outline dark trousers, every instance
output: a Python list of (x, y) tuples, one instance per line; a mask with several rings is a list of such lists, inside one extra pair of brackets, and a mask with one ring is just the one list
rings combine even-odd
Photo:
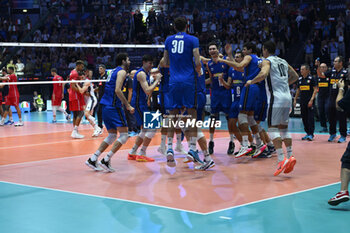
[(99, 102), (97, 108), (97, 113), (98, 125), (101, 129), (103, 128), (103, 124), (102, 113), (102, 106)]
[(318, 109), (320, 121), (321, 127), (326, 128), (327, 128), (327, 121), (328, 117), (326, 105), (327, 105), (328, 97), (326, 96), (318, 96), (318, 100), (317, 98), (318, 104)]
[(337, 121), (339, 121), (339, 129), (341, 136), (346, 137), (347, 135), (347, 123), (346, 114), (345, 112), (341, 112), (336, 110), (335, 101), (334, 99), (329, 98), (328, 107), (329, 127), (329, 131), (330, 135), (335, 134), (336, 134), (337, 128), (336, 130), (337, 125)]
[(125, 107), (124, 105), (123, 107), (124, 111), (128, 126), (128, 131), (129, 131), (132, 132), (130, 131), (138, 132), (136, 119), (134, 115), (129, 112)]
[(305, 101), (304, 103), (302, 100), (301, 105), (301, 110), (302, 120), (304, 125), (304, 129), (308, 136), (309, 135), (314, 135), (315, 124), (314, 115), (314, 109), (313, 105), (310, 109), (308, 106), (308, 102)]
[(65, 94), (64, 97), (64, 99), (66, 103), (67, 109), (66, 107), (66, 112), (69, 114), (71, 114), (71, 112), (69, 108), (69, 94)]

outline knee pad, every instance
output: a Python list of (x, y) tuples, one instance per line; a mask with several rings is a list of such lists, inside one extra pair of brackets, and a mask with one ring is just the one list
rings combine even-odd
[(291, 133), (289, 132), (287, 128), (285, 129), (281, 129), (279, 130), (282, 140), (287, 139), (291, 139), (292, 137), (291, 138)]
[(198, 129), (197, 132), (197, 140), (202, 139), (200, 138), (205, 137), (204, 132), (203, 134), (202, 130)]
[(268, 131), (270, 138), (272, 141), (277, 138), (280, 138), (281, 137), (280, 132), (278, 128), (269, 128)]
[(113, 133), (109, 133), (108, 135), (104, 140), (105, 143), (109, 145), (110, 145), (116, 140), (117, 136), (117, 134)]
[(142, 129), (138, 136), (139, 137), (142, 139), (144, 139), (144, 138), (146, 134), (145, 130), (143, 129)]
[(263, 131), (263, 129), (261, 125), (259, 123), (258, 127), (258, 131), (261, 132)]
[(241, 113), (239, 113), (238, 117), (238, 121), (239, 125), (245, 124), (249, 122), (248, 121), (247, 114)]
[(249, 116), (247, 117), (248, 125), (251, 127), (257, 125), (256, 120), (255, 122), (254, 116)]
[(156, 132), (156, 130), (151, 129), (153, 130), (148, 130), (145, 135), (147, 138), (152, 139), (154, 136)]
[(116, 140), (122, 144), (122, 145), (126, 143), (128, 139), (128, 133), (127, 133), (123, 132), (125, 133), (120, 133), (119, 138)]

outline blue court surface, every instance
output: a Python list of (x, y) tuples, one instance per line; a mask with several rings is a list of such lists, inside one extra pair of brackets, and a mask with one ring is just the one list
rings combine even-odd
[(299, 232), (349, 232), (350, 203), (346, 203), (338, 207), (330, 207), (325, 200), (339, 190), (339, 184), (334, 184), (305, 191), (265, 200), (207, 214), (201, 214), (163, 207), (101, 197), (93, 196), (8, 183), (0, 182), (0, 209), (0, 218), (1, 232), (12, 233), (28, 232), (38, 233), (85, 232), (83, 233), (104, 232), (148, 232), (152, 233), (163, 232), (199, 232), (203, 233), (218, 232), (238, 232), (242, 233), (277, 232), (288, 232), (292, 233)]

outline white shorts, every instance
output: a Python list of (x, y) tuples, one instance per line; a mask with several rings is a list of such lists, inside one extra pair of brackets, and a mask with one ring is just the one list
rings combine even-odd
[(289, 121), (289, 114), (291, 110), (292, 106), (292, 100), (290, 96), (286, 96), (282, 98), (276, 98), (272, 99), (272, 103), (271, 101), (269, 105), (267, 120), (268, 120), (268, 126), (288, 125)]
[(97, 99), (98, 98), (91, 96), (85, 100), (86, 102), (86, 108), (85, 110), (90, 112), (91, 110), (92, 112), (97, 104)]

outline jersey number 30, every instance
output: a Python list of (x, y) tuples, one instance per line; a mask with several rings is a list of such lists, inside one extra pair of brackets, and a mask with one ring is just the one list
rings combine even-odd
[(184, 50), (184, 41), (182, 40), (173, 40), (172, 43), (172, 49), (171, 51), (174, 55), (175, 53), (182, 54)]

